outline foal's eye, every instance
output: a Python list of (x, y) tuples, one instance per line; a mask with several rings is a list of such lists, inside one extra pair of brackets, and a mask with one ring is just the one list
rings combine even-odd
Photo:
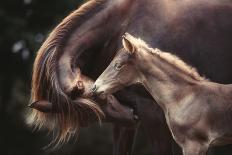
[(119, 63), (115, 63), (114, 67), (116, 71), (117, 70), (120, 70), (123, 66), (123, 64)]

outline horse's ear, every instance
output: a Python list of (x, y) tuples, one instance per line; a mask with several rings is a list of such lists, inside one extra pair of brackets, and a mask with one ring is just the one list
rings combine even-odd
[(135, 47), (130, 38), (132, 37), (129, 33), (125, 33), (125, 35), (123, 35), (123, 38), (122, 43), (125, 49), (125, 50), (131, 54), (133, 54), (134, 53), (136, 48)]
[(41, 112), (48, 113), (52, 113), (53, 111), (52, 107), (52, 103), (49, 102), (44, 100), (40, 100), (42, 101), (37, 101), (32, 103), (27, 106), (34, 109), (35, 109)]

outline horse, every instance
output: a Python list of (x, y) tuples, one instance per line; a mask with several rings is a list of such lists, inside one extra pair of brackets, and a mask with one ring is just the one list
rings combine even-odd
[[(108, 95), (106, 99), (93, 97), (91, 98), (92, 94), (91, 91), (91, 87), (94, 83), (93, 80), (81, 74), (81, 78), (84, 82), (79, 83), (78, 87), (83, 89), (83, 94), (80, 96), (84, 98), (73, 99), (74, 107), (76, 108), (80, 108), (79, 102), (89, 102), (90, 106), (94, 106), (92, 108), (93, 111), (99, 108), (95, 105), (94, 101), (98, 103), (96, 104), (99, 105), (101, 109), (100, 108), (99, 113), (96, 118), (92, 117), (93, 120), (89, 120), (95, 122), (96, 120), (101, 121), (101, 117), (103, 117), (104, 121), (109, 122), (110, 122), (114, 121), (115, 123), (124, 124), (130, 126), (132, 126), (136, 124), (136, 120), (138, 120), (138, 116), (135, 114), (133, 109), (123, 105), (124, 104), (120, 104), (118, 100), (112, 95)], [(32, 103), (28, 105), (29, 107), (37, 110), (38, 111), (49, 114), (57, 114), (61, 113), (60, 109), (53, 106), (51, 102), (40, 100), (42, 101), (37, 101)], [(94, 100), (92, 104), (88, 99), (85, 98), (88, 98)], [(87, 123), (86, 120), (84, 121), (79, 121), (82, 123)]]
[[(230, 0), (211, 0), (213, 1), (202, 0), (191, 1), (183, 0), (177, 1), (167, 0), (90, 0), (65, 18), (50, 34), (39, 50), (34, 63), (32, 86), (31, 102), (40, 101), (49, 101), (55, 107), (63, 112), (56, 117), (61, 122), (56, 125), (67, 124), (65, 128), (61, 127), (65, 133), (70, 127), (69, 117), (75, 118), (76, 113), (82, 114), (82, 108), (75, 108), (74, 106), (84, 103), (72, 104), (70, 94), (79, 94), (76, 96), (80, 99), (82, 90), (77, 89), (77, 81), (85, 82), (78, 79), (80, 74), (89, 77), (94, 80), (98, 77), (110, 62), (114, 56), (116, 51), (121, 48), (121, 37), (126, 31), (136, 36), (139, 36), (153, 47), (157, 47), (163, 50), (169, 51), (177, 55), (190, 64), (198, 69), (200, 73), (216, 82), (227, 83), (231, 82), (232, 72), (227, 66), (231, 66), (232, 50), (231, 40), (232, 34), (231, 28), (232, 24), (231, 18), (232, 12)], [(134, 86), (125, 89), (114, 94), (120, 102), (132, 107), (138, 115), (143, 129), (150, 139), (153, 147), (154, 154), (172, 154), (172, 142), (171, 134), (168, 129), (162, 110), (154, 104), (151, 96), (141, 86)], [(48, 115), (37, 110), (33, 110), (31, 115), (36, 117), (31, 117), (31, 124), (38, 124), (49, 119)], [(127, 136), (121, 136), (123, 142), (133, 143), (133, 140), (126, 140)], [(85, 119), (81, 120), (88, 122), (88, 116), (78, 116)], [(80, 127), (82, 123), (73, 122), (75, 127)], [(114, 133), (121, 132), (120, 135), (126, 130), (119, 131), (117, 127)], [(134, 131), (130, 128), (125, 135)], [(87, 110), (88, 104), (84, 104)], [(75, 112), (70, 112), (74, 108)], [(79, 68), (82, 72), (78, 73)]]
[(179, 58), (172, 54), (157, 49), (153, 49), (142, 40), (134, 37), (128, 33), (126, 33), (123, 38), (123, 44), (124, 48), (119, 51), (113, 60), (96, 81), (92, 89), (93, 92), (103, 97), (107, 94), (113, 93), (127, 86), (139, 83), (145, 87), (165, 113), (166, 120), (174, 138), (181, 147), (184, 155), (205, 155), (210, 146), (224, 145), (232, 143), (232, 127), (231, 123), (232, 117), (232, 84), (221, 84), (214, 82), (212, 82), (199, 75), (196, 69), (188, 65)]
[[(93, 123), (97, 120), (101, 123), (101, 119), (104, 119), (104, 122), (114, 122), (114, 130), (124, 130), (125, 135), (128, 139), (133, 141), (134, 137), (134, 132), (131, 128), (133, 129), (137, 122), (138, 118), (133, 109), (123, 105), (119, 103), (119, 102), (113, 95), (109, 95), (106, 99), (93, 97), (91, 98), (91, 87), (94, 83), (93, 80), (83, 75), (80, 75), (80, 79), (84, 81), (77, 85), (78, 89), (83, 91), (81, 95), (82, 98), (73, 98), (72, 102), (74, 109), (83, 108), (83, 113), (87, 113), (89, 118), (88, 122), (83, 118), (85, 120), (76, 120), (83, 124), (79, 124), (83, 127), (87, 126)], [(33, 102), (27, 106), (41, 113), (38, 114), (43, 114), (47, 115), (48, 119), (44, 122), (37, 120), (38, 121), (35, 127), (39, 125), (45, 127), (50, 131), (54, 131), (58, 132), (63, 132), (59, 130), (60, 125), (55, 124), (56, 122), (52, 124), (51, 122), (57, 121), (55, 117), (61, 113), (60, 109), (56, 107), (50, 102), (43, 100)], [(122, 141), (122, 139), (116, 136), (119, 132), (115, 132), (115, 136), (114, 138), (115, 142), (114, 154), (128, 154), (126, 153), (132, 154), (127, 151), (131, 151), (133, 146), (131, 145), (134, 143), (129, 143)], [(69, 139), (53, 139), (53, 141), (47, 146), (56, 148), (60, 146), (58, 145), (65, 142), (64, 141)], [(86, 108), (83, 104), (81, 108), (81, 103), (88, 103), (91, 107), (93, 111), (100, 107), (99, 113), (95, 116), (87, 111), (90, 110)], [(39, 119), (35, 114), (33, 120)], [(69, 134), (76, 134), (77, 131), (69, 133)], [(122, 147), (126, 147), (126, 149), (121, 149)], [(94, 100), (92, 101), (85, 98), (87, 98)], [(95, 102), (100, 106), (98, 107)], [(57, 129), (58, 127), (58, 131), (56, 131)], [(70, 139), (72, 135), (70, 135)]]

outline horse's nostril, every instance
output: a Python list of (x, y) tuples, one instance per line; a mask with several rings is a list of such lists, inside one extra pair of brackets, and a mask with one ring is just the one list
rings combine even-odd
[(96, 92), (97, 88), (97, 86), (95, 85), (93, 85), (92, 89), (91, 89), (93, 93)]

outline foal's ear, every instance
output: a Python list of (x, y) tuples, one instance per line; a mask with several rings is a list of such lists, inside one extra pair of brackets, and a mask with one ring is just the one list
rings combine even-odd
[(52, 107), (52, 103), (49, 102), (44, 100), (40, 100), (42, 101), (37, 101), (32, 103), (27, 106), (34, 109), (35, 109), (41, 112), (48, 113), (52, 113), (53, 111)]
[(130, 38), (131, 37), (133, 37), (129, 34), (127, 33), (126, 32), (124, 36), (123, 34), (123, 38), (122, 43), (127, 52), (130, 52), (128, 53), (133, 54), (134, 53), (136, 49)]

